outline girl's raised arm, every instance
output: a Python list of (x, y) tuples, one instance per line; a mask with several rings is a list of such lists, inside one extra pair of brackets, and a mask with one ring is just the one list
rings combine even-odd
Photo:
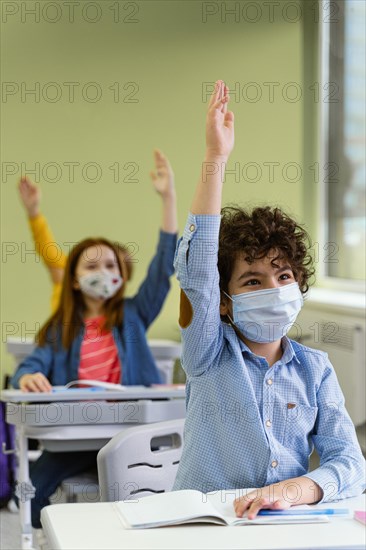
[(64, 269), (66, 261), (66, 255), (58, 248), (57, 259), (49, 258), (50, 251), (55, 240), (52, 232), (45, 217), (40, 213), (41, 192), (40, 188), (35, 185), (27, 176), (23, 176), (20, 180), (18, 186), (20, 197), (24, 207), (28, 214), (30, 226), (35, 246), (36, 251), (42, 258), (50, 274), (52, 280), (55, 285), (59, 285), (63, 282)]
[(177, 222), (176, 196), (174, 182), (174, 175), (169, 161), (161, 151), (156, 149), (154, 152), (155, 170), (150, 171), (150, 175), (155, 189), (161, 197), (163, 207), (162, 230), (168, 233), (176, 233), (178, 229)]

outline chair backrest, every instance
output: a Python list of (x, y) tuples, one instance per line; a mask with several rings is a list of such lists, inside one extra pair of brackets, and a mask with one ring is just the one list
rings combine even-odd
[(183, 445), (184, 418), (161, 422), (142, 425), (125, 429), (110, 440), (98, 453), (97, 460), (99, 483), (102, 501), (111, 501), (136, 499), (140, 497), (171, 490), (175, 479)]

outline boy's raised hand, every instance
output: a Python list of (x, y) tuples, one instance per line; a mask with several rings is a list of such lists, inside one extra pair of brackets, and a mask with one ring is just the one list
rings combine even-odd
[(38, 215), (40, 210), (41, 191), (40, 188), (33, 184), (31, 180), (26, 176), (22, 176), (19, 182), (18, 187), (21, 199), (24, 206), (28, 213), (29, 217), (34, 217)]
[(168, 160), (159, 149), (154, 150), (155, 170), (152, 170), (150, 173), (151, 178), (156, 191), (161, 195), (163, 199), (170, 197), (174, 194), (175, 190), (174, 185), (174, 174), (172, 170), (171, 166)]
[(215, 88), (211, 96), (208, 108), (206, 120), (206, 151), (204, 160), (202, 164), (200, 177), (192, 202), (191, 209), (191, 213), (195, 215), (219, 215), (221, 210), (222, 192), (226, 163), (234, 145), (234, 114), (226, 109), (229, 101), (229, 89), (222, 80), (218, 80), (215, 85)]
[(229, 89), (222, 80), (218, 80), (215, 84), (215, 88), (211, 96), (208, 108), (206, 123), (206, 156), (210, 158), (222, 157), (226, 159), (228, 158), (234, 146), (234, 116), (233, 112), (227, 110), (227, 106), (229, 101)]

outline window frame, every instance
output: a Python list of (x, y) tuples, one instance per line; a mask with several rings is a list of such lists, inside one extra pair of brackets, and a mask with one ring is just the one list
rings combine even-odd
[[(328, 202), (328, 193), (329, 185), (327, 181), (328, 174), (326, 168), (329, 158), (328, 154), (329, 148), (329, 102), (325, 100), (324, 96), (328, 95), (328, 91), (324, 89), (324, 85), (330, 82), (330, 24), (326, 16), (320, 17), (319, 32), (319, 78), (321, 94), (321, 100), (319, 106), (319, 171), (320, 181), (325, 183), (319, 185), (317, 221), (319, 235), (318, 258), (317, 281), (316, 286), (324, 288), (357, 293), (365, 293), (366, 287), (366, 280), (346, 279), (328, 275), (327, 272), (326, 250), (329, 243), (328, 238), (329, 215)], [(331, 2), (324, 2), (319, 0), (319, 10), (322, 14), (325, 3), (329, 10), (334, 2), (339, 3), (338, 0), (334, 0)]]

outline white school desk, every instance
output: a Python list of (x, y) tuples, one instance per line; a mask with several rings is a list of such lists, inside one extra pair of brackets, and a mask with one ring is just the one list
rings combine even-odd
[[(134, 549), (147, 550), (180, 549), (225, 550), (229, 549), (266, 550), (346, 550), (365, 549), (365, 526), (353, 519), (333, 517), (329, 523), (286, 525), (262, 525), (225, 527), (214, 525), (188, 525), (153, 529), (131, 530), (125, 529), (112, 503), (96, 503), (92, 504), (56, 504), (45, 507), (41, 513), (41, 521), (50, 549), (75, 550)], [(365, 495), (356, 498), (343, 500), (336, 503), (316, 505), (320, 508), (334, 508), (365, 509)], [(227, 502), (232, 502), (234, 495), (229, 490), (226, 494)], [(223, 492), (218, 492), (217, 498), (222, 498)]]
[(17, 481), (21, 496), (19, 501), (22, 536), (22, 549), (32, 548), (31, 509), (32, 492), (29, 476), (28, 453), (28, 438), (39, 439), (46, 450), (55, 451), (98, 450), (121, 430), (146, 423), (157, 422), (185, 417), (185, 387), (162, 387), (127, 386), (125, 391), (94, 389), (75, 389), (42, 393), (25, 393), (18, 390), (5, 390), (1, 392), (0, 399), (7, 403), (6, 418), (7, 422), (16, 426), (16, 431), (18, 464)]

